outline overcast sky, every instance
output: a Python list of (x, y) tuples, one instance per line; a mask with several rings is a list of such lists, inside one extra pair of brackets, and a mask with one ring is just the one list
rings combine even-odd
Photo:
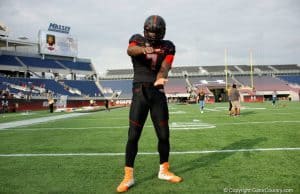
[(148, 16), (154, 14), (162, 15), (167, 24), (166, 39), (172, 40), (176, 46), (176, 55), (173, 66), (210, 65), (224, 65), (224, 49), (228, 48), (228, 62), (233, 65), (238, 64), (249, 64), (249, 50), (253, 49), (254, 64), (300, 64), (300, 0), (150, 0), (80, 0), (54, 0), (50, 1), (34, 0), (0, 0), (0, 22), (4, 23), (9, 29), (11, 37), (25, 36), (36, 42), (39, 29), (47, 30), (50, 22), (71, 27), (70, 33), (78, 38), (78, 47), (79, 53), (78, 57), (91, 59), (97, 71), (103, 73), (108, 69), (133, 68), (130, 59), (126, 53), (129, 38), (134, 34), (143, 32), (143, 23)]

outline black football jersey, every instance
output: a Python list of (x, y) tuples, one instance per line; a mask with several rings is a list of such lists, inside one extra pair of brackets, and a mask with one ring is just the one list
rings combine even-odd
[(175, 55), (175, 45), (170, 41), (166, 40), (162, 40), (155, 44), (156, 45), (151, 45), (147, 42), (146, 38), (139, 34), (135, 34), (130, 38), (129, 43), (135, 42), (137, 46), (144, 46), (142, 47), (150, 46), (154, 48), (155, 49), (160, 49), (161, 52), (157, 53), (145, 54), (146, 55), (133, 56), (131, 57), (133, 65), (134, 75), (134, 77), (133, 82), (136, 83), (141, 82), (154, 83), (156, 79), (157, 74), (160, 68), (163, 61), (167, 55)]

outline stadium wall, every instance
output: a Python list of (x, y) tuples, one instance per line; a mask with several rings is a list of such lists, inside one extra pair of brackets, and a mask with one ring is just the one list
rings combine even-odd
[[(8, 99), (8, 112), (15, 112), (30, 111), (45, 110), (49, 109), (48, 106), (48, 101), (44, 99), (35, 99), (31, 100), (17, 99)], [(77, 108), (85, 106), (90, 106), (90, 100), (68, 100), (67, 103), (67, 107), (65, 108)], [(105, 106), (104, 101), (105, 100), (94, 100), (96, 106)], [(113, 106), (116, 105), (112, 102), (110, 102), (110, 106)], [(55, 109), (56, 107), (56, 102), (54, 105)]]

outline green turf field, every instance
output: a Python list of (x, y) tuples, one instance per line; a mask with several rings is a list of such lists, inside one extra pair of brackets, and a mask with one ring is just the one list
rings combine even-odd
[[(136, 184), (127, 193), (152, 193), (156, 194), (167, 193), (193, 193), (197, 194), (222, 193), (274, 193), (300, 193), (300, 102), (279, 102), (274, 108), (269, 101), (265, 103), (243, 104), (240, 117), (228, 117), (227, 112), (227, 103), (206, 104), (205, 113), (201, 115), (197, 105), (182, 105), (170, 104), (171, 152), (170, 158), (171, 170), (183, 177), (184, 181), (178, 184), (169, 183), (158, 179), (157, 174), (159, 166), (159, 160), (156, 152), (157, 142), (153, 127), (149, 117), (146, 123), (139, 145), (139, 150), (141, 154), (137, 156), (135, 166), (135, 176)], [(124, 153), (128, 127), (128, 108), (118, 108), (109, 112), (101, 111), (75, 117), (8, 129), (0, 129), (0, 193), (115, 193), (116, 188), (123, 177)], [(0, 124), (41, 117), (49, 117), (63, 114), (59, 113), (50, 114), (45, 111), (38, 111), (27, 115), (18, 113), (0, 114)], [(286, 150), (286, 148), (297, 148), (293, 150)]]

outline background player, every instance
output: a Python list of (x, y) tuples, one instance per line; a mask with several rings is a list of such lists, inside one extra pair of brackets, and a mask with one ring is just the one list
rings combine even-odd
[(197, 103), (199, 100), (200, 110), (202, 114), (204, 109), (205, 103), (205, 92), (203, 88), (201, 88), (201, 89), (197, 96)]
[(240, 114), (240, 95), (238, 90), (235, 83), (234, 85), (233, 83), (232, 88), (230, 92), (230, 97), (232, 105), (232, 113), (231, 115), (235, 116), (239, 116)]

